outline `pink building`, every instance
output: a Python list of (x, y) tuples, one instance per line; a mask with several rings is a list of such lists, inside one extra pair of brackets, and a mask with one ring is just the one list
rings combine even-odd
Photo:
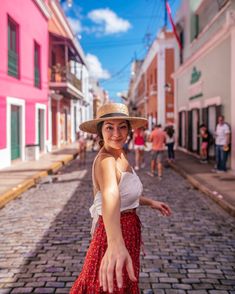
[(31, 155), (35, 155), (35, 150), (42, 153), (46, 151), (49, 145), (48, 136), (48, 30), (48, 20), (50, 16), (49, 10), (47, 6), (47, 0), (2, 0), (0, 6), (0, 26), (1, 30), (0, 39), (0, 54), (1, 56), (0, 69), (0, 168), (10, 166), (14, 160), (24, 160)]

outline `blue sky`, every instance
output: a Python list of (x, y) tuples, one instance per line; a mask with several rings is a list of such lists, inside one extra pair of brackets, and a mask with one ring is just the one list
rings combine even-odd
[[(65, 1), (62, 5), (72, 27), (78, 38), (86, 56), (91, 69), (91, 74), (98, 78), (102, 87), (109, 92), (111, 100), (119, 102), (120, 98), (116, 94), (127, 90), (130, 77), (130, 67), (132, 60), (144, 58), (148, 47), (164, 24), (164, 0), (73, 0), (73, 5), (69, 8)], [(172, 11), (173, 17), (179, 6), (180, 0), (168, 0)], [(168, 27), (170, 28), (169, 20)]]

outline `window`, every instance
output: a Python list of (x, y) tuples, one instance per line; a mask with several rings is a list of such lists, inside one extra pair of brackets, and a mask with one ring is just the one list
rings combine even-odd
[(19, 42), (18, 37), (19, 39), (19, 33), (18, 26), (9, 16), (8, 18), (8, 75), (12, 76), (16, 78), (19, 78), (19, 65), (18, 67), (19, 59), (19, 45), (18, 47)]
[(197, 14), (193, 14), (191, 17), (191, 41), (192, 41), (196, 38), (198, 37), (199, 31), (199, 15)]
[(38, 88), (40, 88), (41, 84), (40, 69), (40, 47), (35, 41), (34, 46), (34, 86)]

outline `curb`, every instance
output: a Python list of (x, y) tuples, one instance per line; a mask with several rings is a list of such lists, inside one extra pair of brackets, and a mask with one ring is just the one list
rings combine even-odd
[(45, 177), (52, 174), (55, 174), (60, 168), (76, 158), (78, 153), (76, 153), (72, 155), (67, 155), (61, 160), (57, 162), (52, 163), (50, 167), (46, 168), (45, 169), (45, 170), (32, 175), (32, 177), (28, 179), (23, 181), (23, 182), (12, 188), (8, 191), (0, 195), (0, 209), (4, 207), (6, 204), (12, 200), (16, 199), (18, 197), (24, 192), (32, 187), (36, 186), (41, 178)]
[(235, 217), (235, 207), (230, 204), (226, 201), (218, 197), (219, 195), (216, 194), (208, 188), (193, 177), (189, 175), (179, 167), (174, 164), (170, 163), (169, 164), (171, 167), (173, 169), (180, 174), (191, 183), (191, 185), (199, 190), (203, 193), (208, 196), (232, 216)]

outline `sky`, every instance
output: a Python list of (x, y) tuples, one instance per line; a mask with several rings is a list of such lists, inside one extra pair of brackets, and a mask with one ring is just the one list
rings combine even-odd
[[(66, 0), (61, 0), (62, 6), (72, 28), (82, 47), (87, 59), (91, 75), (99, 80), (100, 84), (104, 90), (108, 91), (111, 100), (115, 102), (121, 102), (121, 98), (117, 94), (127, 91), (130, 78), (132, 61), (136, 59), (143, 59), (151, 43), (152, 43), (160, 29), (164, 26), (165, 17), (164, 0), (73, 0), (70, 8)], [(179, 7), (180, 0), (168, 0), (173, 16)], [(170, 23), (168, 19), (168, 28), (171, 29)]]

